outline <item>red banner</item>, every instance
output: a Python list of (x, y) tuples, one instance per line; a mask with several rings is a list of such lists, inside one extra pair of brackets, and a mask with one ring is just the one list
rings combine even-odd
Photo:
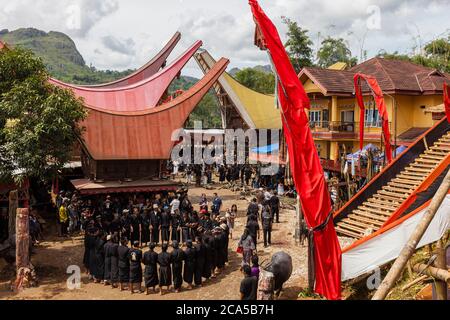
[(363, 148), (364, 141), (365, 117), (365, 107), (363, 98), (362, 93), (361, 83), (361, 79), (365, 80), (371, 89), (379, 114), (382, 118), (382, 124), (383, 134), (385, 146), (385, 155), (389, 164), (392, 160), (392, 152), (390, 138), (389, 119), (383, 93), (381, 89), (378, 84), (377, 80), (373, 77), (362, 74), (355, 74), (354, 79), (355, 91), (357, 100), (360, 110), (360, 150), (364, 149)]
[(444, 83), (444, 101), (445, 111), (447, 118), (447, 119), (450, 124), (450, 88), (448, 84), (446, 83)]
[(310, 231), (310, 237), (314, 255), (315, 285), (315, 292), (329, 299), (337, 300), (341, 298), (341, 250), (331, 215), (331, 202), (320, 161), (312, 136), (306, 111), (310, 105), (309, 99), (293, 67), (282, 43), (276, 28), (260, 7), (256, 0), (249, 0), (257, 27), (256, 44), (261, 48), (269, 50), (278, 78), (278, 97), (281, 105), (282, 121), (290, 159), (290, 165), (296, 189), (299, 195), (305, 219)]

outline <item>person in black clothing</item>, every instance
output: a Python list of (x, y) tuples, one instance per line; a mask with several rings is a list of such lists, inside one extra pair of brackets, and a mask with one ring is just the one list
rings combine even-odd
[(161, 223), (160, 213), (157, 205), (153, 205), (153, 209), (151, 213), (150, 214), (150, 225), (151, 237), (151, 241), (156, 244), (159, 244), (160, 222)]
[(188, 284), (188, 289), (192, 289), (192, 285), (193, 281), (196, 264), (195, 258), (196, 256), (195, 248), (194, 250), (192, 240), (188, 240), (186, 246), (187, 244), (187, 247), (184, 252), (185, 263), (184, 264), (183, 280)]
[(117, 288), (117, 283), (119, 283), (119, 268), (118, 247), (119, 247), (118, 240), (119, 238), (117, 233), (115, 233), (112, 237), (112, 242), (108, 252), (109, 252), (110, 260), (110, 275), (111, 273), (110, 279), (112, 288)]
[(212, 271), (217, 275), (221, 273), (225, 265), (225, 259), (223, 247), (222, 234), (222, 228), (218, 227), (214, 229), (213, 236), (213, 240), (215, 251), (215, 270)]
[(171, 219), (170, 210), (167, 208), (163, 210), (161, 214), (161, 238), (163, 242), (169, 242), (170, 231)]
[(121, 220), (121, 235), (120, 240), (125, 239), (123, 238), (129, 239), (130, 235), (131, 218), (130, 218), (128, 209), (124, 209), (122, 213)]
[(263, 233), (264, 243), (264, 247), (266, 247), (271, 244), (271, 237), (272, 227), (273, 215), (271, 214), (271, 210), (269, 205), (265, 205), (263, 209), (262, 214), (262, 223)]
[(253, 240), (255, 245), (255, 249), (256, 249), (257, 243), (257, 241), (260, 237), (260, 230), (259, 225), (257, 221), (257, 217), (254, 215), (250, 215), (249, 218), (249, 222), (248, 222), (246, 227), (248, 228), (250, 236), (251, 236)]
[(206, 253), (204, 244), (203, 244), (200, 236), (196, 236), (196, 243), (194, 247), (195, 255), (194, 281), (195, 285), (195, 286), (200, 287), (202, 286), (202, 280), (203, 272), (205, 264), (206, 257)]
[(181, 217), (179, 213), (179, 209), (175, 210), (174, 214), (171, 214), (171, 241), (176, 241), (180, 242), (181, 240), (180, 231), (181, 233)]
[(276, 223), (279, 223), (279, 213), (280, 201), (277, 195), (277, 192), (275, 191), (269, 201), (273, 218), (275, 219)]
[(158, 254), (154, 250), (156, 243), (152, 243), (148, 246), (150, 250), (145, 253), (143, 257), (143, 264), (145, 265), (144, 276), (144, 280), (146, 288), (146, 293), (148, 296), (150, 287), (152, 287), (154, 292), (156, 292), (156, 287), (159, 283), (157, 269)]
[(182, 239), (182, 243), (185, 244), (187, 240), (190, 240), (190, 228), (191, 220), (188, 215), (187, 212), (184, 212), (183, 215), (181, 222)]
[[(96, 235), (95, 237), (96, 230), (94, 226), (94, 222), (95, 221), (91, 220), (90, 221), (87, 225), (85, 230), (84, 243), (85, 250), (84, 252), (83, 263), (86, 269), (86, 273), (92, 276), (90, 259), (91, 257), (91, 253), (93, 256), (94, 252), (95, 242)], [(92, 254), (91, 252), (92, 249)]]
[(247, 211), (247, 216), (253, 215), (258, 216), (259, 212), (259, 207), (256, 198), (253, 198), (251, 203), (249, 205)]
[(219, 182), (222, 183), (225, 181), (226, 175), (226, 170), (224, 166), (222, 165), (221, 165), (218, 170), (219, 172)]
[(163, 287), (166, 286), (168, 291), (169, 290), (172, 283), (171, 257), (171, 256), (167, 251), (168, 247), (168, 243), (163, 243), (162, 246), (162, 252), (158, 254), (159, 274), (159, 280), (160, 294), (163, 295)]
[(240, 290), (241, 296), (241, 300), (248, 300), (255, 301), (257, 297), (257, 290), (258, 282), (256, 277), (252, 277), (251, 274), (251, 268), (248, 264), (243, 266), (243, 271), (245, 276), (243, 280), (241, 281)]
[[(96, 237), (94, 245), (94, 258), (91, 264), (93, 265), (93, 270), (94, 281), (95, 283), (99, 283), (103, 281), (104, 280), (105, 264), (105, 257), (104, 246), (106, 241), (106, 235), (103, 234), (103, 232), (100, 232), (98, 236)], [(91, 257), (92, 259), (92, 254)]]
[(174, 241), (172, 245), (173, 246), (173, 250), (171, 253), (171, 258), (173, 278), (173, 282), (174, 288), (177, 293), (180, 291), (182, 284), (183, 280), (182, 273), (184, 257), (184, 252), (180, 249), (177, 241)]
[(130, 241), (132, 245), (136, 241), (140, 242), (141, 244), (141, 238), (142, 226), (141, 219), (139, 215), (139, 210), (136, 206), (134, 209), (133, 207), (133, 213), (131, 217), (130, 234)]
[(251, 177), (252, 175), (252, 171), (251, 167), (247, 165), (245, 168), (244, 172), (245, 176), (245, 182), (247, 186), (249, 186)]
[(114, 218), (111, 222), (109, 226), (109, 231), (111, 235), (116, 234), (116, 233), (119, 234), (122, 228), (122, 222), (118, 214), (114, 214)]
[(128, 284), (130, 279), (130, 267), (129, 254), (130, 250), (127, 245), (128, 243), (128, 239), (126, 238), (122, 238), (121, 240), (121, 244), (118, 248), (119, 270), (120, 292), (124, 290), (124, 284)]
[(111, 235), (107, 235), (107, 241), (104, 245), (104, 253), (105, 257), (104, 264), (104, 282), (105, 286), (110, 284), (111, 282), (111, 250), (112, 242)]
[(203, 269), (203, 274), (202, 274), (205, 279), (208, 280), (211, 278), (212, 274), (211, 272), (214, 258), (214, 250), (212, 247), (211, 240), (210, 236), (209, 236), (205, 233), (203, 236), (203, 240), (205, 251), (205, 261)]
[(143, 292), (141, 291), (142, 279), (142, 268), (141, 264), (142, 258), (142, 252), (139, 248), (140, 246), (140, 242), (138, 241), (134, 241), (133, 246), (129, 253), (130, 267), (130, 290), (132, 295), (134, 292), (134, 284), (137, 284), (138, 288), (138, 292)]
[(229, 229), (226, 223), (226, 221), (222, 221), (220, 227), (222, 230), (220, 238), (221, 242), (221, 247), (223, 258), (223, 263), (224, 265), (228, 263), (229, 261), (228, 256), (229, 236)]
[(140, 216), (141, 223), (142, 227), (141, 236), (141, 246), (147, 246), (147, 244), (151, 241), (150, 236), (150, 219), (149, 210), (145, 209), (141, 215)]

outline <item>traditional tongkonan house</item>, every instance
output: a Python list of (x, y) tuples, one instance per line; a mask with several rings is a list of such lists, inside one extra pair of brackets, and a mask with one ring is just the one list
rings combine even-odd
[[(107, 85), (98, 87), (85, 87), (68, 84), (52, 79), (54, 84), (71, 89), (75, 95), (84, 99), (88, 114), (87, 118), (81, 125), (86, 129), (80, 138), (81, 152), (81, 164), (85, 178), (71, 181), (74, 187), (83, 195), (96, 195), (114, 193), (129, 193), (171, 191), (177, 190), (179, 186), (176, 182), (164, 179), (163, 172), (167, 162), (170, 158), (172, 149), (176, 141), (172, 141), (173, 132), (182, 128), (193, 110), (225, 70), (229, 61), (225, 59), (220, 59), (201, 80), (186, 92), (181, 92), (175, 97), (168, 96), (167, 91), (173, 80), (180, 74), (181, 70), (202, 44), (198, 41), (170, 65), (157, 72), (147, 73), (149, 64), (133, 75), (132, 79), (127, 80), (125, 86)], [(166, 50), (171, 50), (172, 46), (168, 45)]]

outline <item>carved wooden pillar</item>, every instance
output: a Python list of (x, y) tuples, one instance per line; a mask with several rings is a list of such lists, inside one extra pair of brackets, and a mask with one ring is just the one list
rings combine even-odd
[(29, 208), (17, 208), (16, 227), (16, 269), (18, 270), (21, 268), (30, 268), (30, 262), (29, 249), (30, 245), (29, 226)]
[(257, 300), (274, 300), (274, 277), (273, 273), (266, 271), (261, 268), (260, 269), (259, 280), (258, 285)]

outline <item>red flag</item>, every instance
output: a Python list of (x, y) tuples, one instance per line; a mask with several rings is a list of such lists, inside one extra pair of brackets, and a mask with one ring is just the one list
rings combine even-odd
[(320, 161), (313, 139), (305, 109), (309, 108), (310, 102), (284, 48), (276, 28), (260, 7), (256, 0), (249, 0), (257, 27), (257, 38), (258, 46), (262, 45), (269, 50), (279, 80), (278, 85), (278, 94), (281, 107), (283, 126), (289, 153), (291, 169), (296, 189), (299, 194), (305, 219), (313, 237), (314, 268), (316, 277), (315, 292), (335, 301), (341, 298), (341, 251), (331, 215), (331, 202)]
[(448, 122), (450, 123), (450, 88), (447, 83), (444, 83), (444, 102), (445, 110)]
[(362, 93), (361, 84), (361, 79), (365, 80), (371, 89), (373, 95), (378, 109), (379, 114), (382, 118), (382, 129), (384, 138), (385, 148), (385, 153), (389, 164), (392, 160), (392, 152), (391, 148), (390, 135), (388, 114), (385, 102), (383, 93), (381, 89), (378, 84), (377, 80), (373, 77), (362, 74), (355, 74), (354, 79), (355, 91), (357, 100), (360, 110), (360, 149), (363, 150), (364, 131), (365, 109)]

